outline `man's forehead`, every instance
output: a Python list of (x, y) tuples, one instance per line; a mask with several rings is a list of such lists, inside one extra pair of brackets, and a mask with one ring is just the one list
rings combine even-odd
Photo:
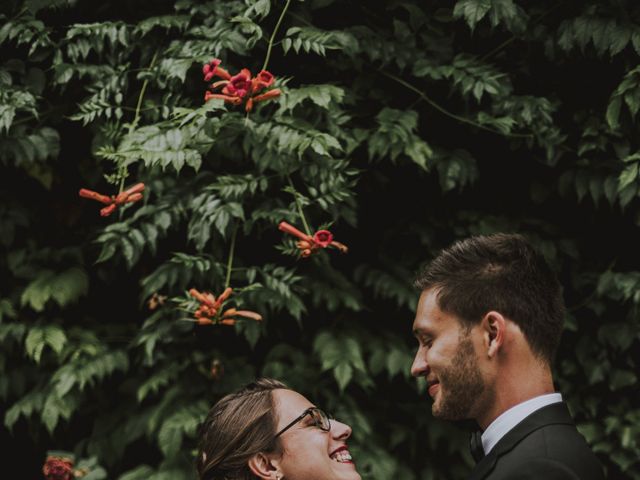
[(433, 289), (429, 289), (422, 292), (419, 300), (416, 315), (416, 320), (420, 317), (440, 317), (442, 313), (439, 307), (437, 299), (438, 299), (438, 291)]
[(438, 295), (438, 291), (434, 289), (430, 289), (422, 292), (419, 300), (415, 318), (413, 324), (413, 328), (414, 334), (423, 333), (428, 333), (434, 329), (441, 327), (450, 320), (453, 320), (439, 308), (437, 301)]

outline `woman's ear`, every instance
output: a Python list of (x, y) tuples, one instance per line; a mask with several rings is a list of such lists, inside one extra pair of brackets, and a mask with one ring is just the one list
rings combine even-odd
[(279, 463), (277, 459), (271, 458), (266, 454), (262, 453), (258, 453), (249, 459), (248, 464), (249, 468), (255, 476), (256, 475), (259, 479), (266, 480), (275, 480), (283, 477), (279, 470)]
[(495, 311), (490, 311), (482, 318), (482, 325), (484, 336), (484, 344), (488, 358), (493, 358), (504, 344), (506, 332), (506, 321), (503, 315)]

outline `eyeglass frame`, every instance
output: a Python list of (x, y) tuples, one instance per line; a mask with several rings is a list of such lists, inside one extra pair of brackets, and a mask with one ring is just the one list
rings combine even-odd
[(307, 416), (314, 412), (318, 412), (320, 416), (326, 418), (326, 419), (329, 428), (325, 428), (321, 425), (314, 421), (316, 427), (320, 428), (322, 431), (329, 432), (331, 429), (331, 419), (329, 415), (321, 409), (316, 407), (308, 408), (299, 416), (290, 423), (275, 434), (274, 438), (278, 437), (291, 428)]

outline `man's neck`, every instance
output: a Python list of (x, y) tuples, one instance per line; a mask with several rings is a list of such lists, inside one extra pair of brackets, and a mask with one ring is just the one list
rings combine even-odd
[(500, 415), (511, 408), (521, 403), (544, 394), (552, 393), (555, 391), (550, 370), (547, 368), (541, 368), (533, 371), (526, 375), (505, 375), (496, 386), (491, 405), (487, 405), (483, 413), (477, 416), (476, 420), (481, 429), (484, 430)]
[(499, 441), (510, 431), (523, 420), (535, 412), (549, 405), (562, 401), (562, 396), (558, 393), (551, 393), (538, 396), (523, 402), (505, 411), (486, 427), (483, 432), (481, 438), (482, 446), (485, 454), (488, 454)]

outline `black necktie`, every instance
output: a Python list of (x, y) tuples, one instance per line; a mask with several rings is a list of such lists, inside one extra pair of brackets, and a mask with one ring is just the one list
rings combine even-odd
[(480, 461), (485, 455), (481, 439), (482, 432), (478, 430), (479, 431), (475, 431), (471, 434), (470, 441), (470, 448), (471, 454), (476, 463), (480, 462)]

